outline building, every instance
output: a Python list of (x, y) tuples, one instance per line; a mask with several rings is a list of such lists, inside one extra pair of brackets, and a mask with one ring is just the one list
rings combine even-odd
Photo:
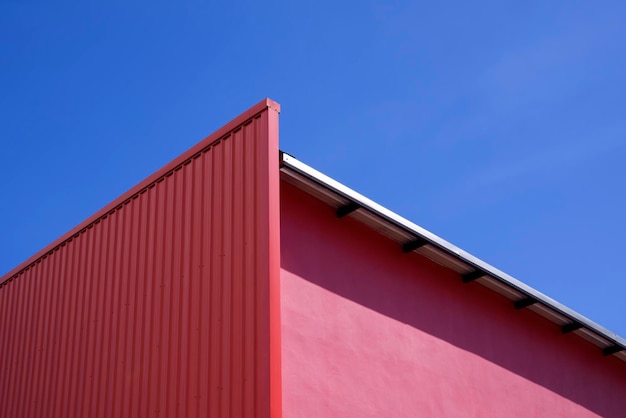
[(4, 417), (149, 417), (230, 417), (621, 416), (626, 408), (626, 341), (595, 323), (283, 153), (278, 148), (278, 103), (264, 99), (0, 279), (0, 414)]

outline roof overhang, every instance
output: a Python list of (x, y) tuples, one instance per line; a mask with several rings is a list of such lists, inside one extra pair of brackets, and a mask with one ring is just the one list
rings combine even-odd
[(360, 221), (399, 244), (399, 249), (405, 252), (416, 252), (458, 273), (463, 283), (477, 282), (512, 301), (512, 308), (531, 310), (559, 326), (564, 334), (573, 333), (597, 346), (603, 355), (612, 355), (626, 362), (626, 340), (582, 315), (472, 255), (425, 229), (413, 223), (285, 153), (281, 151), (280, 160), (282, 179), (334, 207), (338, 217), (350, 216)]

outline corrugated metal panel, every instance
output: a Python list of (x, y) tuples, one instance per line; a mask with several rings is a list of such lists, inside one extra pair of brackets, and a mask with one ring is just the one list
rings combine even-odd
[(264, 100), (206, 139), (0, 280), (0, 417), (138, 417), (155, 416), (174, 417), (269, 416), (280, 417), (280, 389), (278, 301), (279, 251), (278, 218), (278, 104)]

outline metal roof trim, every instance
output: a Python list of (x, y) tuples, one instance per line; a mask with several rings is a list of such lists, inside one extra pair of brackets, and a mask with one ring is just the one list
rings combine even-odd
[(280, 113), (280, 104), (268, 98), (265, 98), (206, 137), (156, 171), (86, 219), (12, 269), (5, 273), (0, 272), (0, 288), (4, 285), (17, 277), (24, 271), (54, 251), (65, 243), (105, 217), (111, 212), (116, 210), (124, 205), (148, 188), (152, 186), (191, 160), (197, 155), (230, 135), (236, 130), (266, 110), (270, 110)]
[(558, 313), (568, 318), (573, 322), (578, 322), (584, 327), (605, 339), (626, 349), (626, 340), (618, 335), (577, 312), (478, 258), (452, 244), (440, 237), (408, 220), (322, 173), (303, 163), (287, 153), (281, 152), (281, 169), (287, 168), (307, 178), (352, 202), (359, 204), (362, 208), (419, 237), (427, 240), (430, 244), (443, 250), (477, 269), (483, 270), (487, 275), (534, 299)]

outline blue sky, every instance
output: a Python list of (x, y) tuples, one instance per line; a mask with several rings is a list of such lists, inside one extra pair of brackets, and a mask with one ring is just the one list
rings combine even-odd
[(212, 2), (46, 2), (7, 0), (0, 2), (0, 174), (0, 232), (0, 275), (5, 273), (226, 122), (266, 96), (281, 103), (281, 148), (289, 153), (623, 336), (626, 336), (625, 294), (626, 210), (626, 3), (617, 1), (437, 2), (384, 1), (252, 2), (217, 6)]

